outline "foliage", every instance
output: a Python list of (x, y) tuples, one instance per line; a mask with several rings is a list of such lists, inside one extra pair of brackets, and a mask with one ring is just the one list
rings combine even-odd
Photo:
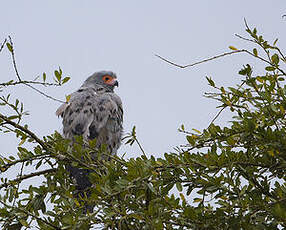
[[(278, 229), (286, 226), (286, 187), (285, 181), (286, 159), (286, 140), (285, 117), (286, 103), (285, 68), (286, 58), (276, 45), (277, 39), (271, 46), (255, 29), (250, 29), (246, 23), (246, 31), (250, 38), (238, 37), (250, 42), (255, 46), (252, 50), (240, 49), (230, 46), (231, 52), (219, 56), (244, 52), (265, 64), (265, 74), (256, 76), (250, 64), (245, 64), (239, 72), (242, 84), (232, 87), (219, 87), (211, 78), (207, 78), (209, 85), (216, 91), (205, 95), (218, 101), (220, 110), (209, 126), (201, 132), (197, 130), (187, 131), (183, 125), (179, 130), (186, 134), (187, 144), (177, 147), (175, 153), (165, 153), (164, 158), (156, 158), (145, 153), (136, 136), (135, 127), (125, 139), (127, 144), (139, 144), (142, 151), (141, 157), (127, 159), (115, 155), (107, 162), (103, 156), (107, 154), (104, 148), (95, 150), (95, 140), (85, 144), (79, 136), (73, 145), (56, 133), (40, 139), (20, 119), (26, 114), (20, 101), (11, 102), (9, 95), (0, 97), (1, 106), (12, 109), (10, 114), (0, 113), (0, 127), (2, 136), (7, 132), (15, 133), (20, 142), (17, 148), (17, 156), (0, 156), (1, 177), (0, 220), (3, 228), (11, 229), (30, 228), (37, 226), (41, 229), (88, 229), (94, 227), (105, 229)], [(90, 179), (94, 184), (90, 191), (90, 197), (83, 197), (79, 200), (73, 198), (74, 186), (65, 168), (67, 163), (83, 168), (91, 169)], [(227, 109), (234, 114), (230, 127), (223, 127), (214, 123), (222, 111)], [(5, 87), (21, 84), (27, 85), (46, 84), (46, 74), (43, 75), (43, 81), (38, 83), (21, 80), (16, 70), (17, 80), (0, 84), (1, 90), (5, 93)], [(0, 53), (5, 43), (12, 54), (15, 71), (16, 65), (12, 40), (3, 42)], [(85, 202), (95, 205), (94, 212), (85, 214), (82, 209)], [(60, 68), (55, 74), (55, 84), (59, 85), (66, 82), (62, 76)], [(14, 179), (6, 176), (14, 167), (20, 165), (19, 173)], [(43, 181), (39, 184), (29, 183), (29, 179), (40, 175)], [(95, 151), (100, 153), (97, 158), (91, 161), (90, 154)], [(23, 175), (23, 168), (29, 168), (32, 173)], [(23, 147), (25, 142), (30, 142), (30, 148)]]

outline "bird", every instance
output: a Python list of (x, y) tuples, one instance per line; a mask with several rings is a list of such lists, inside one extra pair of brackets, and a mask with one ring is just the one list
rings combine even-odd
[[(103, 145), (105, 145), (107, 150), (110, 155), (116, 155), (117, 151), (121, 144), (123, 128), (123, 111), (122, 102), (119, 96), (114, 93), (114, 88), (119, 86), (116, 74), (111, 71), (100, 71), (93, 74), (87, 78), (79, 89), (70, 95), (68, 102), (61, 105), (56, 111), (56, 115), (62, 117), (63, 131), (63, 137), (70, 140), (73, 142), (75, 136), (82, 136), (84, 142), (96, 139), (96, 148), (98, 149)], [(67, 169), (75, 182), (75, 193), (77, 198), (84, 196), (84, 192), (88, 196), (88, 190), (92, 185), (88, 176), (91, 171), (90, 169), (81, 169), (67, 164)], [(92, 212), (92, 206), (88, 206), (85, 208)]]

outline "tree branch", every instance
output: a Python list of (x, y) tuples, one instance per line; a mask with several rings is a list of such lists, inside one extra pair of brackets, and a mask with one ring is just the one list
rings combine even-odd
[(37, 85), (50, 86), (60, 86), (59, 84), (53, 83), (42, 82), (34, 81), (27, 81), (23, 80), (21, 81), (11, 82), (11, 81), (4, 83), (0, 83), (0, 86), (6, 86), (4, 87), (11, 86), (12, 86), (20, 84), (33, 84)]
[(12, 47), (11, 53), (12, 55), (12, 60), (14, 69), (17, 77), (20, 82), (21, 80), (21, 78), (18, 72), (17, 66), (16, 64), (15, 55), (13, 42), (10, 36), (9, 37), (9, 41)]
[(43, 175), (49, 173), (55, 172), (57, 169), (55, 168), (51, 168), (53, 169), (49, 169), (41, 171), (40, 171), (33, 173), (25, 175), (23, 175), (13, 180), (9, 180), (9, 181), (4, 183), (0, 185), (0, 189), (5, 188), (3, 187), (8, 187), (8, 186), (13, 184), (16, 183), (23, 181), (23, 180), (31, 178), (37, 176)]
[(20, 159), (14, 161), (10, 163), (8, 163), (3, 166), (1, 166), (1, 172), (5, 172), (6, 170), (12, 166), (17, 164), (19, 163), (23, 163), (27, 161), (31, 161), (43, 159), (50, 156), (49, 154), (45, 154), (41, 155), (35, 155), (35, 157), (34, 158), (30, 156), (28, 158)]
[(155, 56), (168, 63), (177, 67), (181, 68), (185, 68), (192, 67), (199, 64), (210, 61), (216, 59), (226, 56), (231, 55), (237, 53), (245, 52), (247, 51), (243, 49), (241, 50), (237, 50), (225, 53), (205, 59), (201, 61), (190, 64), (184, 65), (177, 64), (157, 54), (155, 54)]
[(4, 206), (8, 208), (15, 209), (26, 214), (27, 215), (32, 217), (39, 221), (40, 221), (53, 228), (54, 229), (58, 230), (62, 229), (45, 220), (24, 209), (17, 207), (14, 206), (12, 207), (8, 205), (4, 202), (0, 200), (0, 203), (4, 205)]
[(3, 48), (7, 41), (7, 40), (6, 38), (2, 44), (1, 43), (0, 52), (1, 52)]
[(47, 94), (46, 94), (43, 92), (28, 84), (24, 84), (27, 86), (31, 88), (42, 95), (48, 98), (61, 103), (66, 103), (66, 102), (55, 98)]
[(32, 132), (26, 128), (10, 120), (9, 118), (5, 116), (0, 113), (0, 119), (4, 120), (7, 123), (20, 130), (26, 133), (27, 134), (39, 144), (44, 150), (48, 151), (48, 148), (45, 143), (41, 140)]
[(31, 88), (42, 95), (48, 98), (58, 102), (64, 103), (66, 102), (57, 99), (53, 97), (48, 95), (41, 91), (30, 85), (28, 84), (30, 83), (24, 83), (21, 78), (19, 74), (17, 66), (16, 61), (15, 55), (13, 42), (11, 37), (9, 35), (9, 41), (12, 47), (12, 48), (11, 52), (12, 56), (13, 67), (16, 74), (17, 78), (19, 82), (23, 82), (23, 84)]

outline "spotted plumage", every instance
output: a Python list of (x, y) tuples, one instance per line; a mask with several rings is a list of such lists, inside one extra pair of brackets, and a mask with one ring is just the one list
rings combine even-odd
[[(63, 134), (65, 138), (72, 139), (73, 136), (78, 135), (82, 135), (85, 141), (86, 140), (97, 138), (97, 143), (98, 147), (103, 144), (106, 144), (111, 154), (116, 154), (118, 147), (119, 149), (122, 132), (123, 112), (121, 98), (113, 92), (114, 86), (118, 85), (115, 74), (112, 72), (102, 71), (94, 74), (88, 78), (80, 88), (80, 89), (71, 94), (69, 102), (64, 104), (58, 109), (56, 113), (58, 116), (62, 116), (63, 120)], [(103, 78), (107, 76), (114, 80), (108, 82), (104, 82)]]
[[(114, 72), (108, 71), (102, 71), (95, 73), (85, 80), (82, 86), (76, 92), (72, 93), (68, 102), (60, 106), (56, 112), (57, 115), (63, 117), (63, 134), (65, 138), (73, 140), (73, 137), (77, 135), (82, 135), (85, 141), (91, 140), (96, 138), (96, 144), (98, 148), (103, 144), (105, 144), (110, 154), (115, 155), (121, 143), (122, 130), (123, 114), (122, 103), (120, 97), (113, 92), (115, 86), (118, 86), (117, 78)], [(84, 190), (91, 185), (88, 179), (88, 170), (79, 169), (69, 166), (68, 166), (71, 176), (75, 178), (76, 184), (78, 190)]]

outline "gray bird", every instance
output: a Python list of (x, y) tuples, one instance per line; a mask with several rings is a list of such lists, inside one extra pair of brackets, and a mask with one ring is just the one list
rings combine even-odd
[[(65, 138), (73, 140), (73, 137), (77, 135), (82, 135), (85, 142), (96, 138), (96, 147), (99, 148), (102, 144), (106, 145), (108, 151), (111, 155), (115, 155), (121, 143), (122, 132), (123, 114), (122, 103), (120, 97), (114, 93), (114, 87), (118, 85), (116, 74), (110, 71), (101, 71), (95, 73), (86, 79), (82, 86), (75, 92), (71, 94), (68, 103), (63, 104), (56, 110), (56, 115), (63, 117), (63, 134)], [(71, 175), (75, 179), (76, 185), (76, 189), (81, 196), (85, 190), (91, 186), (88, 176), (90, 170), (76, 168), (68, 165), (67, 168)]]

